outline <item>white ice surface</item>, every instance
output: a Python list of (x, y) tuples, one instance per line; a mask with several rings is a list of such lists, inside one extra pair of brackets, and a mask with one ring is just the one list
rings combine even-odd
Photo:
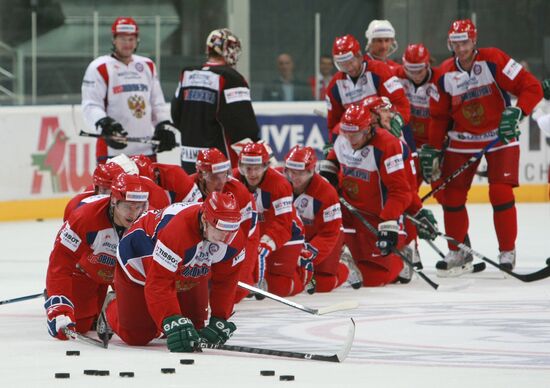
[[(350, 316), (357, 322), (356, 337), (349, 357), (342, 364), (303, 360), (297, 360), (209, 350), (201, 354), (170, 354), (162, 341), (140, 348), (128, 347), (115, 336), (107, 350), (81, 343), (54, 340), (46, 333), (43, 300), (37, 299), (0, 306), (0, 387), (148, 387), (353, 387), (550, 387), (550, 279), (526, 284), (505, 276), (489, 264), (484, 272), (456, 279), (436, 278), (434, 264), (438, 257), (429, 246), (422, 244), (421, 251), (426, 274), (442, 285), (461, 285), (469, 280), (469, 288), (450, 292), (435, 291), (417, 276), (409, 285), (394, 285), (373, 289), (341, 288), (329, 294), (301, 295), (291, 300), (316, 308), (351, 299), (361, 302), (358, 309), (321, 316), (313, 316), (270, 300), (257, 301), (247, 300), (237, 306), (234, 317), (238, 330), (228, 344), (232, 344), (327, 354), (335, 354), (343, 344)], [(48, 257), (60, 220), (0, 223), (3, 253), (0, 259), (0, 301), (43, 291)], [(526, 273), (542, 268), (550, 252), (550, 204), (519, 204), (518, 209), (519, 227), (517, 272)], [(470, 237), (474, 248), (495, 261), (498, 255), (490, 205), (470, 205)], [(111, 371), (110, 377), (84, 376), (83, 369), (106, 369)], [(71, 372), (68, 380), (54, 379), (54, 372)], [(119, 378), (119, 371), (135, 371), (135, 378)], [(159, 370), (165, 367), (176, 367), (176, 374), (164, 375)], [(66, 357), (65, 350), (81, 350), (80, 357)], [(179, 365), (180, 358), (194, 358), (195, 365)], [(279, 381), (280, 374), (293, 374), (296, 381)], [(260, 376), (260, 370), (275, 370), (275, 377)], [(437, 245), (446, 252), (445, 244), (438, 240)], [(441, 211), (434, 207), (437, 216), (441, 223)]]

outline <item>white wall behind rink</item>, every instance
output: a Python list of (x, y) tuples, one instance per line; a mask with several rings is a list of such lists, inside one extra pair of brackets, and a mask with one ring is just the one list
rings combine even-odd
[[(0, 143), (3, 147), (2, 154), (0, 201), (6, 201), (32, 199), (44, 199), (70, 196), (81, 190), (83, 181), (88, 182), (95, 166), (95, 139), (78, 136), (78, 132), (85, 127), (79, 105), (57, 105), (51, 106), (0, 107)], [(521, 155), (520, 178), (522, 184), (546, 184), (550, 148), (544, 135), (538, 134), (539, 138), (529, 151), (529, 138), (539, 133), (536, 123), (533, 131), (529, 131), (529, 120), (524, 120), (521, 126)], [(268, 103), (261, 102), (253, 104), (257, 115), (314, 115), (314, 109), (326, 111), (325, 102), (316, 102)], [(174, 150), (170, 152), (159, 154), (159, 162), (179, 164), (179, 150)], [(271, 139), (285, 132), (271, 126), (261, 130), (264, 135), (269, 133)], [(290, 138), (302, 138), (292, 133), (287, 133)], [(300, 127), (292, 125), (292, 131), (300, 131)], [(485, 183), (478, 178), (476, 184)]]

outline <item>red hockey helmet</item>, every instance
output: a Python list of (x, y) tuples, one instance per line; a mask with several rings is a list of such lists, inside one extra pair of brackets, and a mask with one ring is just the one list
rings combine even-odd
[(137, 24), (133, 18), (129, 17), (118, 17), (114, 22), (111, 29), (113, 37), (119, 34), (128, 35), (132, 35), (139, 36), (139, 28)]
[(340, 131), (345, 132), (352, 133), (366, 130), (370, 131), (373, 124), (376, 123), (376, 119), (371, 113), (370, 109), (368, 109), (361, 104), (355, 104), (348, 107), (342, 117), (340, 124)]
[(350, 34), (340, 37), (336, 37), (334, 41), (332, 51), (333, 59), (336, 64), (339, 62), (344, 62), (352, 59), (357, 55), (361, 53), (361, 49), (359, 43), (355, 37)]
[(372, 111), (376, 112), (379, 109), (391, 109), (392, 105), (390, 101), (387, 97), (383, 96), (370, 96), (361, 101), (361, 105), (372, 112)]
[(129, 158), (134, 161), (138, 168), (140, 176), (144, 176), (149, 178), (155, 181), (155, 168), (153, 163), (150, 158), (142, 154), (138, 155), (134, 155)]
[(292, 148), (285, 157), (285, 168), (296, 170), (305, 170), (310, 171), (314, 170), (317, 162), (317, 157), (315, 151), (310, 147), (302, 147), (297, 145)]
[(239, 155), (239, 164), (245, 164), (268, 165), (270, 156), (264, 144), (257, 142), (256, 143), (252, 142), (246, 144)]
[(113, 182), (116, 177), (121, 174), (125, 172), (123, 168), (117, 163), (109, 162), (110, 163), (102, 164), (98, 165), (94, 171), (93, 176), (93, 185), (105, 189), (110, 189)]
[(423, 69), (429, 67), (430, 63), (430, 54), (428, 49), (424, 45), (420, 43), (421, 44), (412, 44), (408, 45), (404, 53), (402, 58), (403, 64), (406, 70), (413, 71), (418, 71)]
[(202, 211), (205, 218), (208, 223), (218, 230), (224, 232), (230, 232), (220, 237), (220, 241), (227, 244), (231, 242), (238, 231), (241, 220), (241, 214), (236, 200), (232, 193), (227, 193), (213, 192), (208, 194), (202, 205)]
[(473, 22), (469, 19), (464, 19), (462, 20), (457, 20), (453, 22), (448, 32), (448, 41), (453, 42), (462, 41), (470, 39), (475, 42), (477, 38), (477, 30)]
[(146, 185), (142, 184), (142, 179), (138, 176), (125, 173), (121, 173), (114, 180), (111, 187), (111, 196), (118, 200), (125, 201), (144, 202), (148, 200), (149, 194)]
[(205, 150), (200, 150), (197, 156), (196, 165), (196, 170), (199, 172), (209, 172), (215, 174), (228, 171), (231, 169), (231, 163), (223, 153), (218, 149), (213, 147)]
[(235, 65), (238, 61), (241, 51), (241, 44), (239, 38), (230, 30), (226, 28), (222, 28), (211, 31), (206, 40), (206, 54), (209, 55), (214, 54), (223, 57), (226, 63), (231, 66)]

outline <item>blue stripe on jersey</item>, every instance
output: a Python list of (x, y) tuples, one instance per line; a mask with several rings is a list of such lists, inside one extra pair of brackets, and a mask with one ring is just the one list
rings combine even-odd
[(157, 224), (153, 237), (155, 240), (158, 238), (158, 234), (168, 223), (175, 215), (176, 214), (167, 214), (162, 217), (161, 221)]
[(120, 258), (123, 265), (126, 265), (130, 259), (151, 255), (154, 249), (155, 242), (147, 235), (143, 229), (136, 229), (122, 238), (119, 244), (118, 249)]
[(313, 198), (313, 212), (316, 217), (318, 213), (321, 208), (322, 204), (322, 202), (315, 198)]
[(189, 263), (195, 256), (197, 248), (197, 244), (189, 249), (186, 250), (184, 255), (183, 264), (185, 265)]
[(342, 101), (337, 84), (335, 83), (332, 88), (331, 91), (331, 93), (333, 97), (337, 102), (341, 104)]
[(291, 237), (289, 241), (302, 241), (304, 240), (304, 236), (301, 228), (297, 225), (295, 221), (293, 219), (291, 233)]
[(98, 233), (97, 231), (92, 231), (94, 232), (88, 232), (86, 235), (86, 240), (88, 245), (92, 245), (95, 240)]
[(371, 74), (375, 88), (378, 91), (380, 88), (381, 81), (379, 76), (373, 72), (371, 72)]
[(496, 64), (492, 62), (486, 62), (489, 69), (495, 80), (495, 84), (499, 90), (502, 97), (503, 97), (506, 108), (507, 107), (511, 106), (511, 102), (510, 95), (506, 91), (502, 89), (496, 81), (496, 73), (497, 71)]
[(271, 193), (261, 190), (261, 200), (263, 209), (267, 209), (266, 210), (270, 208), (272, 203), (271, 202)]
[(223, 262), (233, 258), (233, 256), (234, 256), (238, 253), (236, 249), (230, 246), (227, 246), (227, 249), (225, 254), (223, 258), (220, 262)]
[(381, 206), (383, 207), (386, 202), (387, 198), (387, 188), (384, 184), (382, 180), (381, 174), (382, 168), (381, 163), (382, 165), (382, 155), (383, 157), (382, 151), (378, 149), (375, 147), (373, 147), (373, 150), (377, 168), (378, 168), (379, 174), (379, 182), (381, 190), (381, 197), (382, 201)]

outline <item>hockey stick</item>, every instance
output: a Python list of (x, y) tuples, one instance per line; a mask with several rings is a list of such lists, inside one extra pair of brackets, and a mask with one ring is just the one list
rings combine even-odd
[[(159, 140), (154, 140), (149, 137), (136, 137), (110, 136), (111, 139), (116, 140), (122, 142), (131, 142), (138, 143), (149, 144), (157, 146), (161, 143)], [(79, 136), (96, 138), (105, 137), (99, 134), (91, 133), (80, 130)], [(176, 146), (180, 146), (180, 144), (176, 142)]]
[[(477, 263), (473, 264), (473, 269), (472, 273), (476, 273), (484, 271), (486, 268), (486, 264), (483, 262), (479, 262), (481, 263)], [(430, 240), (423, 240), (428, 243), (433, 250), (436, 251), (441, 258), (445, 258), (445, 254)], [(411, 215), (407, 215), (408, 218)]]
[[(468, 287), (470, 283), (453, 286), (442, 286), (432, 280), (421, 270), (415, 267), (413, 263), (403, 254), (394, 246), (391, 250), (394, 254), (398, 255), (413, 271), (433, 288), (436, 290), (455, 290), (464, 288)], [(342, 197), (340, 197), (340, 202), (354, 215), (366, 226), (368, 230), (376, 236), (378, 232), (377, 229), (369, 223), (359, 211), (345, 199)]]
[(28, 300), (38, 298), (41, 296), (45, 297), (46, 295), (46, 290), (45, 290), (41, 293), (39, 293), (25, 296), (21, 297), (14, 298), (1, 301), (0, 300), (0, 305), (13, 303)]
[[(547, 266), (537, 271), (526, 274), (520, 274), (508, 269), (469, 247), (465, 244), (461, 243), (453, 238), (438, 231), (435, 231), (436, 234), (466, 252), (477, 257), (513, 277), (523, 282), (531, 282), (544, 279), (550, 276), (550, 266), (547, 262)], [(405, 215), (414, 223), (427, 228), (427, 225), (409, 215)]]
[(295, 308), (313, 315), (322, 315), (338, 311), (353, 309), (357, 308), (359, 304), (357, 301), (347, 301), (332, 305), (317, 309), (305, 306), (261, 289), (247, 284), (239, 281), (238, 286), (247, 290), (261, 295), (289, 306)]
[(349, 353), (352, 345), (355, 333), (355, 323), (353, 318), (349, 318), (351, 322), (349, 326), (346, 341), (343, 347), (338, 353), (331, 355), (323, 355), (308, 353), (289, 351), (284, 351), (251, 347), (234, 345), (225, 345), (211, 344), (203, 342), (199, 343), (196, 349), (200, 351), (203, 349), (214, 349), (239, 352), (245, 353), (258, 354), (279, 357), (283, 357), (332, 362), (343, 362)]
[(64, 328), (63, 333), (69, 338), (73, 340), (79, 340), (86, 343), (103, 348), (107, 349), (108, 347), (108, 341), (103, 341), (96, 339), (90, 337), (86, 335), (67, 329), (69, 328)]
[(427, 199), (443, 189), (454, 179), (461, 174), (472, 165), (476, 162), (491, 148), (498, 143), (499, 139), (497, 137), (482, 149), (476, 153), (471, 156), (467, 161), (446, 178), (438, 185), (423, 196), (421, 199), (422, 203)]

